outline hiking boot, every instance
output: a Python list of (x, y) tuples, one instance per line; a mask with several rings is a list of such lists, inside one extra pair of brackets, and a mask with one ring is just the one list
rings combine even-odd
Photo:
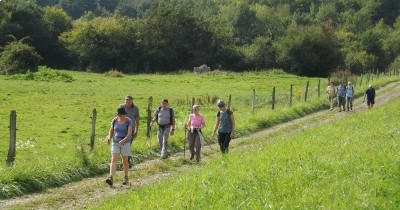
[(129, 183), (128, 178), (126, 175), (123, 179), (122, 185), (127, 185)]
[(104, 181), (109, 185), (112, 186), (113, 184), (113, 177), (111, 176), (109, 177)]

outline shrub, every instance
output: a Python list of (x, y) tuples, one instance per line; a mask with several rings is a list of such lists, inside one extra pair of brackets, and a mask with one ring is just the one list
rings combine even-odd
[(4, 49), (0, 57), (0, 71), (8, 75), (21, 73), (25, 73), (29, 70), (32, 72), (36, 72), (41, 59), (42, 59), (40, 55), (36, 52), (34, 48), (26, 44), (22, 43), (22, 41), (13, 41), (4, 47)]
[(124, 77), (124, 74), (121, 72), (115, 69), (113, 69), (105, 73), (105, 76), (110, 77)]
[(8, 77), (9, 79), (22, 80), (27, 80), (44, 81), (48, 81), (46, 82), (53, 81), (58, 81), (71, 82), (74, 80), (72, 76), (66, 73), (55, 70), (52, 69), (45, 66), (40, 66), (38, 72), (32, 72), (29, 70), (24, 74), (18, 74)]

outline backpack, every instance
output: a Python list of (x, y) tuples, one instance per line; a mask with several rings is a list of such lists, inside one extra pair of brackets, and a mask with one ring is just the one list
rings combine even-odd
[[(172, 125), (173, 121), (173, 116), (174, 118), (173, 113), (173, 109), (171, 108), (169, 108), (170, 119), (170, 123), (168, 124)], [(155, 119), (157, 122), (158, 124), (158, 115), (161, 110), (162, 106), (159, 106), (157, 110), (155, 115)]]
[[(228, 110), (227, 111), (229, 118), (232, 113), (228, 108)], [(218, 110), (217, 117), (220, 117), (220, 112)]]

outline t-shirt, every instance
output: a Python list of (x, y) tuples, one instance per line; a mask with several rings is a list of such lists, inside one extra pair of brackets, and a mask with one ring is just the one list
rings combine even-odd
[(348, 87), (347, 85), (346, 92), (346, 96), (349, 97), (353, 97), (354, 95), (354, 87), (349, 85)]
[(346, 87), (343, 85), (339, 85), (337, 88), (338, 96), (343, 97), (347, 96), (346, 95)]
[(227, 111), (224, 112), (220, 111), (217, 115), (218, 118), (219, 116), (220, 122), (218, 132), (223, 133), (231, 133), (232, 131), (232, 127), (231, 116), (232, 112), (227, 110)]
[(124, 104), (120, 104), (119, 107), (120, 108), (125, 108), (126, 113), (127, 111), (127, 115), (132, 121), (132, 127), (134, 127), (136, 122), (136, 119), (139, 119), (139, 111), (137, 106), (135, 105), (132, 106), (134, 107), (128, 107)]
[(113, 119), (113, 121), (111, 122), (114, 129), (113, 142), (117, 143), (123, 139), (124, 138), (125, 138), (128, 132), (128, 128), (131, 127), (132, 127), (132, 120), (131, 120), (128, 118), (127, 117), (124, 123), (120, 124), (117, 119)]
[(375, 89), (373, 88), (368, 88), (366, 92), (364, 93), (367, 95), (367, 99), (369, 100), (374, 99), (375, 95)]
[[(155, 113), (155, 117), (159, 118), (158, 119), (157, 121), (158, 125), (163, 125), (161, 126), (170, 125), (172, 123), (170, 119), (174, 117), (174, 113), (173, 109), (168, 107), (164, 109), (162, 106), (159, 110), (157, 109)], [(171, 118), (170, 111), (172, 115), (172, 117)]]
[(330, 96), (335, 96), (336, 92), (335, 94), (336, 90), (335, 92), (335, 88), (336, 87), (329, 85), (326, 90), (327, 94)]
[(190, 115), (190, 120), (191, 124), (190, 127), (193, 128), (201, 128), (204, 123), (205, 123), (204, 118), (202, 115), (198, 114), (199, 115), (193, 114)]

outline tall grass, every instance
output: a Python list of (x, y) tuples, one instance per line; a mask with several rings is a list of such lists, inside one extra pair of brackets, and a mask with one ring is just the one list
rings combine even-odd
[[(73, 78), (72, 82), (53, 80), (45, 81), (19, 80), (0, 75), (0, 139), (8, 139), (9, 110), (17, 110), (17, 155), (14, 167), (10, 168), (0, 164), (0, 184), (4, 190), (0, 190), (0, 198), (10, 197), (23, 193), (42, 190), (52, 186), (57, 186), (95, 174), (105, 173), (109, 159), (109, 147), (104, 140), (118, 104), (122, 102), (125, 95), (133, 95), (141, 113), (139, 134), (132, 147), (134, 158), (136, 162), (157, 157), (158, 149), (154, 128), (151, 143), (153, 148), (149, 149), (149, 141), (146, 136), (146, 111), (148, 96), (154, 96), (153, 112), (162, 98), (168, 98), (176, 113), (178, 127), (175, 136), (170, 138), (170, 153), (183, 150), (184, 134), (183, 125), (187, 118), (192, 97), (197, 97), (196, 103), (200, 103), (199, 99), (202, 99), (201, 112), (205, 117), (207, 126), (205, 130), (208, 139), (216, 116), (217, 110), (214, 103), (217, 98), (227, 99), (228, 95), (232, 93), (232, 109), (237, 120), (236, 133), (238, 137), (275, 124), (297, 118), (326, 107), (323, 92), (325, 85), (322, 79), (322, 95), (318, 99), (316, 90), (319, 78), (298, 77), (278, 71), (272, 72), (247, 72), (243, 73), (215, 72), (203, 75), (195, 75), (186, 73), (159, 75), (124, 75), (124, 77), (107, 77), (101, 74), (65, 71), (54, 71), (61, 75), (68, 75)], [(87, 152), (90, 135), (90, 116), (93, 108), (97, 109), (96, 139), (94, 153), (86, 152), (82, 156), (82, 148)], [(270, 102), (272, 87), (277, 87), (277, 96), (283, 96), (277, 100), (276, 110), (272, 111)], [(381, 77), (373, 83), (379, 86), (398, 79), (394, 77)], [(289, 107), (287, 98), (290, 84), (294, 84), (294, 96), (293, 105)], [(0, 157), (7, 157), (8, 141), (0, 141)], [(252, 88), (256, 88), (256, 113), (251, 112)], [(305, 104), (304, 99), (305, 83), (310, 80), (309, 100)], [(35, 181), (35, 177), (28, 174), (36, 174), (43, 181)], [(363, 91), (357, 86), (358, 95)], [(363, 84), (362, 89), (367, 87)]]
[(163, 180), (149, 186), (145, 186), (92, 205), (90, 209), (272, 209), (400, 209), (400, 125), (398, 108), (400, 104), (400, 99), (389, 104), (371, 111), (349, 115), (342, 120), (323, 125), (288, 137), (279, 137), (274, 139), (275, 144), (269, 144), (257, 149), (242, 149), (232, 150), (229, 155), (218, 157), (203, 165), (193, 167), (192, 171), (176, 176), (168, 180)]

